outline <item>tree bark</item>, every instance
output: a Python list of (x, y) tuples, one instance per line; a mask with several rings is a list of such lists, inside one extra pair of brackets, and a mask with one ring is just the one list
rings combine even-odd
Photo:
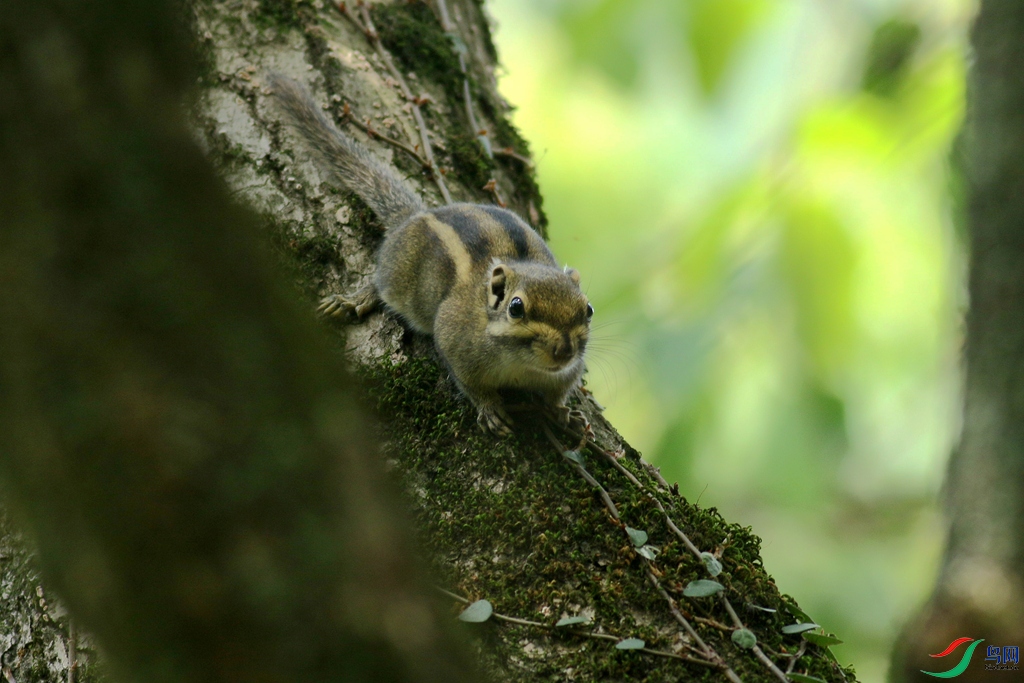
[(945, 489), (945, 505), (950, 524), (948, 542), (936, 588), (927, 605), (905, 630), (894, 659), (894, 679), (903, 681), (934, 680), (920, 671), (946, 671), (961, 658), (964, 647), (943, 659), (930, 658), (958, 637), (986, 639), (959, 680), (982, 681), (1001, 674), (985, 669), (988, 646), (1024, 646), (1024, 223), (1024, 15), (1024, 5), (988, 0), (983, 2), (971, 36), (975, 59), (970, 73), (968, 117), (964, 138), (969, 199), (970, 270), (967, 327), (964, 426), (961, 441), (950, 462)]
[[(478, 432), (473, 410), (441, 368), (429, 338), (408, 333), (386, 312), (350, 329), (326, 324), (320, 336), (307, 332), (318, 297), (355, 288), (367, 280), (383, 227), (354, 195), (330, 184), (279, 120), (265, 84), (267, 71), (280, 71), (306, 83), (339, 124), (404, 173), (429, 204), (442, 202), (442, 183), (456, 201), (504, 202), (545, 235), (546, 223), (525, 144), (507, 121), (508, 108), (495, 89), (496, 56), (481, 6), (469, 0), (350, 5), (351, 16), (320, 0), (236, 0), (195, 4), (197, 72), (185, 72), (201, 87), (192, 114), (193, 137), (229, 184), (237, 201), (262, 213), (260, 226), (218, 200), (218, 184), (201, 165), (185, 165), (186, 188), (161, 204), (169, 178), (154, 176), (156, 205), (131, 195), (132, 166), (98, 159), (111, 198), (131, 204), (132, 228), (148, 235), (142, 219), (168, 222), (163, 245), (135, 235), (124, 245), (101, 229), (111, 218), (96, 211), (98, 242), (60, 224), (81, 222), (74, 203), (17, 164), (0, 178), (23, 192), (3, 194), (10, 215), (26, 215), (36, 196), (58, 196), (58, 215), (30, 214), (49, 233), (34, 242), (38, 227), (3, 231), (13, 287), (31, 286), (1, 313), (18, 324), (3, 336), (4, 428), (16, 429), (1, 459), (14, 507), (38, 541), (41, 570), (122, 676), (284, 679), (294, 656), (313, 667), (294, 633), (317, 655), (316, 676), (381, 669), (404, 681), (466, 676), (458, 651), (450, 642), (419, 602), (393, 507), (408, 509), (432, 579), (452, 622), (467, 600), (487, 599), (501, 616), (465, 629), (492, 680), (782, 680), (781, 667), (829, 681), (851, 680), (820, 646), (780, 632), (783, 624), (807, 620), (793, 599), (780, 595), (759, 558), (759, 538), (687, 502), (619, 437), (586, 390), (575, 398), (594, 428), (586, 444), (545, 430), (523, 396), (514, 437), (502, 441)], [(7, 67), (27, 93), (8, 108), (46, 163), (61, 149), (117, 149), (148, 116), (168, 138), (131, 156), (143, 169), (190, 158), (166, 93), (129, 90), (177, 59), (163, 36), (97, 68), (78, 115), (100, 132), (98, 141), (46, 137), (56, 127), (51, 100), (78, 102), (73, 84), (60, 81), (36, 101), (35, 79), (21, 63)], [(367, 633), (334, 633), (320, 603), (340, 593), (322, 573), (337, 561), (354, 594), (377, 596), (355, 609), (376, 644), (356, 666), (328, 648), (332, 638), (368, 638)], [(383, 418), (384, 464), (406, 494), (404, 507), (391, 504), (375, 475), (362, 409), (346, 396), (351, 382), (322, 351), (324, 336), (345, 352)], [(217, 575), (228, 563), (243, 586), (226, 603), (220, 591), (152, 596), (153, 557), (184, 572), (188, 580), (155, 572), (162, 581), (204, 587), (209, 576), (186, 562), (202, 551)], [(196, 538), (172, 523), (185, 511), (157, 506), (180, 476), (191, 482), (190, 505), (236, 512), (209, 518), (208, 534)], [(306, 300), (303, 312), (275, 294), (273, 274), (246, 238), (255, 233), (271, 247)], [(134, 439), (118, 461), (96, 461), (85, 440), (105, 418)], [(287, 534), (248, 506), (239, 514), (234, 497), (247, 495), (247, 476), (259, 494), (272, 497)], [(283, 590), (263, 595), (286, 556), (320, 577), (303, 596), (295, 575), (285, 573)], [(328, 530), (316, 543), (264, 544), (297, 531), (310, 513)], [(290, 429), (268, 429), (290, 465), (267, 463), (266, 444), (252, 440), (262, 425), (277, 425), (290, 415)], [(262, 641), (230, 634), (261, 605), (267, 608)], [(198, 469), (179, 458), (212, 445), (229, 450), (228, 474), (207, 454)], [(93, 310), (104, 324), (129, 316), (129, 333), (111, 323), (114, 350), (99, 345)], [(691, 581), (713, 579), (725, 588), (714, 598), (684, 595)], [(81, 396), (106, 399), (107, 412), (76, 414)], [(124, 118), (94, 116), (112, 89)], [(78, 347), (95, 351), (88, 382), (80, 378)], [(733, 636), (740, 623), (757, 637), (758, 649), (739, 646)], [(424, 169), (428, 156), (414, 107), (420, 107), (435, 163)], [(58, 663), (33, 680), (61, 680), (66, 674)], [(171, 628), (153, 616), (155, 607), (180, 617)], [(53, 341), (80, 310), (68, 344)], [(646, 650), (615, 648), (626, 638), (643, 638)], [(217, 604), (218, 622), (188, 601)], [(110, 500), (140, 518), (113, 519)], [(242, 437), (217, 440), (223, 420)], [(225, 390), (212, 393), (203, 382), (225, 376)], [(586, 617), (588, 625), (554, 626), (564, 617)], [(302, 477), (276, 476), (276, 466), (301, 469)], [(339, 393), (346, 397), (330, 410), (316, 406)], [(128, 256), (146, 264), (124, 275)], [(98, 563), (124, 584), (88, 569)], [(313, 505), (332, 500), (346, 515)], [(139, 415), (138, 397), (150, 397), (151, 405)], [(383, 561), (382, 577), (364, 574)]]

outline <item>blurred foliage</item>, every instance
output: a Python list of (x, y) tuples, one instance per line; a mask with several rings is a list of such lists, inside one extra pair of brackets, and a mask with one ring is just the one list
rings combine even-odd
[(921, 34), (920, 27), (914, 23), (896, 19), (892, 19), (881, 24), (875, 31), (869, 48), (867, 61), (863, 78), (863, 88), (880, 95), (892, 95), (898, 88), (909, 66), (910, 60), (919, 42)]
[(515, 120), (534, 147), (555, 254), (580, 270), (597, 311), (589, 382), (615, 424), (693, 500), (719, 508), (730, 520), (750, 525), (763, 537), (765, 562), (783, 590), (794, 593), (817, 621), (846, 640), (836, 655), (857, 667), (866, 683), (882, 682), (891, 643), (899, 624), (926, 595), (936, 571), (943, 534), (935, 500), (947, 456), (959, 431), (959, 350), (965, 261), (955, 224), (960, 183), (948, 160), (964, 111), (966, 29), (975, 6), (966, 0), (490, 0), (505, 74), (502, 91), (519, 109)]

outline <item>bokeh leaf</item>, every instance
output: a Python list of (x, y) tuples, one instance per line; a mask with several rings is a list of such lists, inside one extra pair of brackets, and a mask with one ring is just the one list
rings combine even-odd
[(688, 4), (690, 11), (688, 26), (689, 43), (696, 65), (700, 85), (706, 95), (714, 92), (734, 59), (735, 54), (748, 38), (750, 34), (765, 17), (770, 6), (766, 0), (691, 0)]
[(574, 61), (595, 67), (621, 87), (633, 87), (640, 68), (639, 52), (632, 32), (628, 29), (633, 23), (636, 11), (634, 0), (600, 0), (596, 2), (566, 4), (559, 20), (566, 32)]
[(915, 23), (897, 18), (893, 18), (879, 25), (874, 32), (868, 51), (862, 79), (862, 87), (866, 90), (882, 96), (892, 96), (898, 89), (905, 77), (911, 60), (921, 40), (921, 28)]

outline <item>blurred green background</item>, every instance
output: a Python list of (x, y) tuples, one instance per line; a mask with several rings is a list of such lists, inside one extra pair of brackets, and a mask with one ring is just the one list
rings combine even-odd
[(936, 505), (945, 463), (959, 431), (959, 369), (965, 262), (951, 152), (964, 114), (967, 31), (975, 3), (961, 0), (487, 0), (504, 68), (500, 89), (518, 109), (515, 120), (533, 147), (556, 255), (580, 270), (597, 311), (588, 381), (614, 424), (692, 500), (719, 508), (729, 520), (752, 526), (764, 540), (763, 555), (770, 574), (820, 623), (847, 641), (834, 649), (841, 661), (854, 664), (865, 683), (883, 682), (892, 641), (903, 620), (926, 597), (937, 570), (945, 530)]

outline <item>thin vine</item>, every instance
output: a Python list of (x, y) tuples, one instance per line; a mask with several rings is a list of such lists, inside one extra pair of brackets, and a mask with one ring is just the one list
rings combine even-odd
[[(404, 98), (409, 104), (420, 135), (422, 154), (421, 161), (428, 170), (432, 179), (437, 186), (446, 204), (452, 204), (452, 198), (443, 178), (440, 168), (435, 159), (426, 123), (421, 110), (421, 105), (426, 103), (426, 98), (413, 94), (401, 72), (395, 65), (393, 57), (382, 44), (379, 33), (374, 25), (367, 6), (363, 0), (356, 0), (355, 5), (358, 14), (345, 2), (340, 2), (336, 5), (340, 12), (359, 30), (364, 34), (397, 85)], [(376, 134), (382, 139), (393, 144), (397, 142)], [(406, 146), (398, 145), (407, 151)]]

